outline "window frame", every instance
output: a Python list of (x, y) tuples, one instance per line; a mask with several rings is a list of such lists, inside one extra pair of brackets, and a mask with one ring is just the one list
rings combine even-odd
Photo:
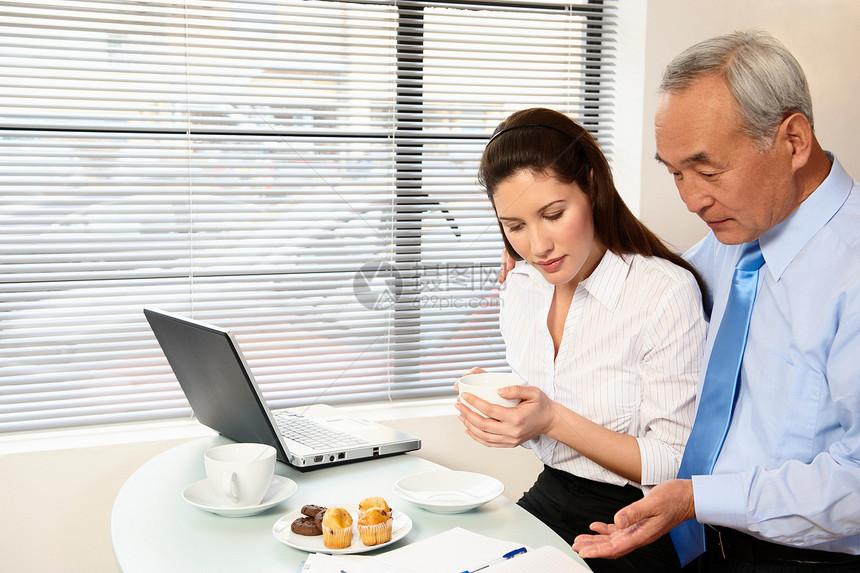
[[(417, 337), (422, 337), (420, 313), (415, 301), (422, 295), (420, 274), (424, 271), (415, 261), (414, 250), (421, 250), (424, 212), (415, 209), (415, 196), (424, 196), (431, 205), (433, 199), (421, 188), (425, 170), (433, 168), (425, 161), (424, 146), (435, 139), (451, 140), (480, 146), (486, 139), (487, 133), (434, 135), (423, 131), (425, 93), (422, 86), (416, 93), (415, 85), (423, 86), (424, 46), (424, 25), (423, 12), (429, 3), (405, 0), (390, 1), (400, 12), (396, 35), (397, 86), (395, 95), (394, 130), (392, 134), (374, 135), (356, 133), (355, 138), (362, 140), (392, 140), (394, 147), (394, 203), (392, 210), (394, 237), (393, 272), (397, 274), (403, 287), (393, 313), (393, 319), (390, 326), (391, 347), (406, 347)], [(561, 14), (576, 9), (590, 13), (586, 36), (587, 67), (583, 111), (579, 119), (592, 130), (604, 146), (606, 154), (611, 156), (611, 134), (602, 131), (608, 89), (605, 68), (607, 10), (611, 11), (611, 0), (588, 0), (583, 3), (568, 3), (557, 8)], [(205, 127), (193, 128), (189, 126), (184, 132), (178, 129), (125, 129), (94, 126), (89, 132), (94, 134), (131, 133), (136, 137), (168, 138), (225, 137), (248, 139), (271, 137), (271, 131), (223, 131)], [(483, 2), (471, 0), (450, 0), (442, 4), (455, 8), (512, 7), (557, 7), (551, 2)], [(0, 125), (1, 134), (40, 131), (30, 126)], [(298, 140), (321, 137), (306, 132), (286, 130), (277, 135)], [(401, 356), (395, 350), (393, 358), (393, 372), (414, 369), (411, 361), (400, 367)], [(496, 271), (497, 263), (493, 261), (474, 264), (488, 274)], [(67, 128), (45, 126), (42, 131), (88, 132), (77, 127)], [(156, 419), (139, 412), (119, 417), (124, 420)], [(345, 401), (356, 402), (359, 396), (351, 396)], [(36, 424), (33, 429), (52, 427)], [(264, 395), (268, 388), (261, 384)]]

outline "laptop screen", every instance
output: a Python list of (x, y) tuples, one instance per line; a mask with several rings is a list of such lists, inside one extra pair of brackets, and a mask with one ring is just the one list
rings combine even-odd
[(264, 443), (274, 446), (279, 452), (279, 458), (283, 458), (283, 448), (270, 423), (270, 415), (257, 386), (229, 332), (210, 325), (184, 319), (145, 308), (144, 313), (198, 420), (235, 441)]

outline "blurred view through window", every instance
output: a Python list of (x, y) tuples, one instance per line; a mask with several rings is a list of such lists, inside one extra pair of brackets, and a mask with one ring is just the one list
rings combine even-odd
[(554, 107), (588, 124), (611, 156), (609, 133), (614, 45), (613, 2), (235, 0), (231, 1), (65, 0), (51, 3), (22, 1), (0, 3), (0, 432), (189, 416), (191, 411), (141, 312), (148, 305), (232, 329), (270, 406), (377, 401), (451, 395), (455, 378), (470, 367), (503, 368), (504, 350), (497, 326), (499, 233), (491, 208), (474, 181), (480, 153), (494, 127), (513, 110), (536, 106)]

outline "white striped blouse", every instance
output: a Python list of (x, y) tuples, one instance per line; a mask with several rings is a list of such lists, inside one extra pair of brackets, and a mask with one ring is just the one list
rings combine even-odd
[[(698, 286), (691, 273), (665, 260), (634, 255), (617, 256), (608, 250), (593, 273), (577, 287), (566, 320), (557, 358), (546, 322), (554, 288), (532, 267), (521, 260), (502, 284), (500, 322), (510, 367), (532, 385), (538, 386), (554, 401), (607, 428), (636, 437), (642, 458), (642, 484), (633, 484), (644, 489), (675, 477), (694, 418), (695, 398), (706, 328)], [(524, 443), (546, 464), (587, 479), (620, 485), (632, 482), (609, 471), (564, 444), (544, 435)]]

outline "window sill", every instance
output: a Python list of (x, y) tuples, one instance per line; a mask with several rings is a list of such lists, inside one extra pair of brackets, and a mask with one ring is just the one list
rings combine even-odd
[[(0, 453), (9, 454), (103, 446), (129, 443), (189, 439), (214, 435), (214, 431), (193, 419), (170, 420), (109, 425), (15, 433), (0, 435)], [(457, 414), (451, 398), (416, 400), (407, 402), (338, 406), (344, 411), (371, 421), (382, 422), (408, 418), (423, 418)]]

